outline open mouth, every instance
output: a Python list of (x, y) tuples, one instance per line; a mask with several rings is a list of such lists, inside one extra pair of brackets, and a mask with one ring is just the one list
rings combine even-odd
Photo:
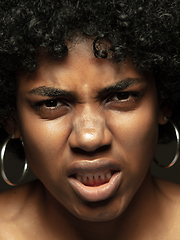
[(105, 159), (97, 159), (92, 161), (88, 160), (74, 161), (69, 167), (67, 172), (68, 180), (69, 184), (75, 193), (82, 199), (91, 202), (96, 202), (104, 200), (109, 198), (114, 195), (119, 188), (121, 184), (122, 180), (122, 172), (119, 166), (115, 160), (109, 159)]
[(100, 170), (102, 171), (92, 172), (79, 172), (75, 174), (74, 173), (71, 177), (75, 178), (80, 182), (86, 186), (90, 186), (93, 187), (102, 185), (109, 182), (112, 176), (115, 172), (116, 171), (106, 170)]

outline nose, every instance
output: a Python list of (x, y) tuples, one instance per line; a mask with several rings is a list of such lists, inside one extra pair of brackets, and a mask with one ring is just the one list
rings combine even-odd
[(88, 152), (92, 152), (96, 150), (101, 147), (110, 145), (112, 141), (112, 135), (109, 129), (108, 128), (106, 118), (104, 113), (100, 110), (94, 109), (90, 107), (84, 107), (83, 110), (76, 113), (72, 124), (72, 131), (69, 137), (69, 144), (71, 148), (78, 148)]

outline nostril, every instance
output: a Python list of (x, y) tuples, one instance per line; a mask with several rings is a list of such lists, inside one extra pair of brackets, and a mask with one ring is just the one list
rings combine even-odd
[(99, 153), (108, 151), (110, 149), (111, 145), (109, 144), (110, 145), (106, 145), (99, 147), (96, 149), (92, 151), (89, 151), (82, 149), (78, 147), (72, 148), (72, 151), (76, 154), (85, 155), (92, 156)]

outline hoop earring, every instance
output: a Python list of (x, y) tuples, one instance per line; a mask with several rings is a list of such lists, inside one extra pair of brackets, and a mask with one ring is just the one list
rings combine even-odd
[(173, 166), (176, 162), (178, 160), (180, 149), (180, 136), (179, 131), (177, 126), (174, 122), (174, 121), (171, 120), (166, 117), (165, 118), (166, 122), (167, 120), (171, 123), (174, 128), (176, 136), (177, 144), (176, 149), (176, 153), (173, 159), (170, 164), (166, 165), (163, 165), (158, 162), (157, 159), (154, 159), (154, 162), (159, 166), (163, 168), (169, 168)]
[[(8, 178), (5, 172), (4, 165), (4, 157), (7, 145), (10, 140), (14, 138), (13, 134), (12, 136), (11, 134), (5, 141), (1, 149), (1, 163), (0, 161), (1, 169), (1, 175), (4, 181), (8, 184), (12, 186), (15, 186), (19, 184), (25, 177), (28, 171), (29, 166), (28, 165), (27, 159), (25, 157), (25, 160), (23, 172), (20, 178), (17, 182), (18, 183), (12, 183)], [(23, 146), (23, 143), (22, 144)]]

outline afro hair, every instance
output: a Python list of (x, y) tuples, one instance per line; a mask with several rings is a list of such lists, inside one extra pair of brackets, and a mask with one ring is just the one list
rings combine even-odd
[[(40, 51), (44, 51), (51, 57), (57, 59), (62, 58), (68, 54), (67, 40), (73, 41), (75, 34), (79, 33), (88, 38), (93, 38), (93, 43), (94, 55), (98, 58), (106, 58), (116, 62), (122, 62), (128, 55), (132, 58), (138, 71), (148, 71), (153, 72), (156, 82), (159, 96), (168, 102), (173, 104), (174, 108), (172, 117), (176, 122), (180, 122), (180, 56), (179, 52), (180, 40), (180, 12), (180, 1), (176, 0), (150, 0), (146, 1), (142, 0), (67, 0), (0, 0), (0, 92), (0, 121), (10, 118), (16, 107), (16, 75), (18, 71), (25, 70), (31, 72), (35, 70), (38, 63), (37, 58)], [(165, 130), (160, 128), (160, 138), (165, 139)], [(109, 41), (108, 47), (103, 46), (103, 40)]]

